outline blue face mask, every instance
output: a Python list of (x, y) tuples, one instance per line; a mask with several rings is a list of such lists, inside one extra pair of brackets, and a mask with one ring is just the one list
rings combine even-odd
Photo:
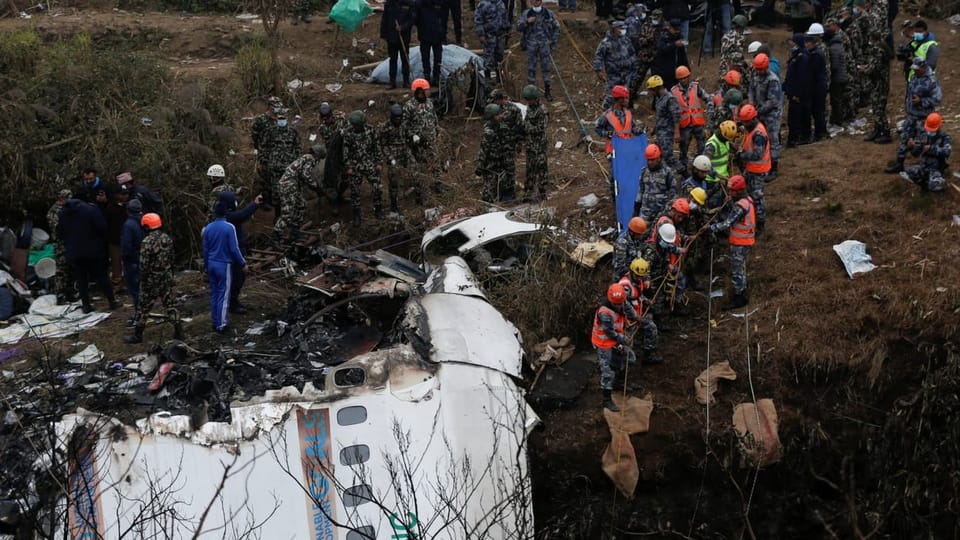
[(935, 131), (926, 131), (926, 135), (929, 137), (931, 137), (935, 136), (937, 132)]
[(277, 125), (280, 127), (286, 127), (287, 125), (287, 120), (285, 119), (281, 119), (277, 120)]
[(917, 41), (923, 41), (925, 37), (924, 33), (917, 32), (913, 34), (913, 39)]

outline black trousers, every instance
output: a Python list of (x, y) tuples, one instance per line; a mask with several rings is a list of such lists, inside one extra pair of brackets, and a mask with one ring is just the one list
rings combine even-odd
[(788, 117), (788, 144), (795, 144), (808, 142), (811, 138), (811, 130), (812, 100), (796, 101), (789, 100)]
[(430, 82), (432, 86), (438, 86), (440, 79), (443, 49), (441, 42), (430, 42), (420, 41), (420, 47), (422, 66), (424, 73), (424, 77)]
[(107, 275), (107, 266), (104, 258), (94, 258), (90, 259), (80, 259), (74, 260), (69, 263), (77, 281), (78, 290), (83, 306), (90, 306), (89, 285), (90, 281), (94, 281), (107, 297), (112, 304), (115, 300), (115, 298), (112, 287)]
[(815, 91), (813, 97), (811, 115), (812, 113), (814, 128), (814, 132), (817, 137), (826, 136), (827, 134), (826, 123), (826, 112), (827, 90)]
[(410, 82), (410, 70), (409, 59), (406, 48), (409, 43), (408, 37), (405, 42), (388, 42), (389, 71), (390, 83), (395, 85), (399, 58), (401, 66), (403, 80), (404, 86), (408, 86)]

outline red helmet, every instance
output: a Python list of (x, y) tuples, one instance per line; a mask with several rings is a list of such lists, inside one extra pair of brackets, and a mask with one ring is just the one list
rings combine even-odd
[(686, 216), (690, 214), (690, 208), (689, 201), (684, 198), (678, 198), (671, 204), (671, 209), (678, 213)]
[(690, 76), (691, 72), (687, 66), (681, 65), (675, 69), (675, 79), (682, 79)]
[(765, 70), (769, 68), (770, 61), (768, 55), (761, 53), (755, 56), (753, 60), (753, 68), (760, 70)]
[(942, 124), (942, 117), (940, 113), (933, 112), (928, 115), (925, 120), (924, 126), (926, 131), (935, 131), (939, 130)]
[(622, 85), (615, 85), (611, 91), (611, 95), (614, 99), (629, 98), (630, 94), (628, 89)]
[(162, 223), (161, 219), (159, 215), (155, 213), (148, 213), (143, 215), (141, 219), (141, 225), (146, 228), (150, 230), (156, 229), (161, 227)]
[(741, 82), (741, 74), (737, 71), (732, 69), (727, 71), (723, 78), (726, 83), (731, 86), (740, 86)]
[(430, 89), (429, 81), (423, 78), (418, 78), (413, 81), (411, 85), (411, 91), (415, 91), (421, 89), (426, 91)]
[(739, 121), (744, 122), (749, 121), (755, 119), (757, 116), (757, 110), (752, 104), (748, 104), (741, 107), (739, 113)]
[(734, 175), (729, 178), (727, 184), (728, 189), (735, 191), (745, 190), (747, 186), (745, 177), (741, 175)]
[(658, 145), (654, 144), (649, 144), (645, 150), (645, 158), (649, 160), (652, 159), (659, 159), (661, 156), (661, 150)]
[(608, 301), (612, 304), (617, 305), (623, 304), (626, 300), (627, 295), (623, 286), (617, 282), (608, 287), (607, 296)]
[(632, 233), (640, 235), (644, 234), (648, 228), (648, 224), (642, 217), (636, 216), (631, 218), (628, 224), (628, 228)]

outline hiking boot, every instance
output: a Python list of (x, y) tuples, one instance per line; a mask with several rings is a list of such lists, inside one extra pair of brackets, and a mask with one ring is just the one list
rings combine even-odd
[(241, 315), (246, 314), (248, 311), (246, 307), (239, 303), (235, 303), (230, 305), (229, 310), (230, 313)]
[(878, 128), (874, 127), (873, 131), (862, 140), (865, 142), (872, 142), (879, 136), (880, 132)]
[(144, 327), (140, 326), (135, 328), (133, 333), (128, 335), (124, 336), (123, 341), (127, 344), (137, 344), (142, 343), (143, 337)]
[(891, 174), (900, 173), (904, 171), (904, 159), (897, 159), (895, 163), (885, 168), (883, 172)]
[(91, 304), (87, 303), (83, 303), (82, 306), (82, 311), (85, 315), (94, 311), (94, 309)]
[(118, 300), (115, 299), (110, 301), (109, 306), (111, 310), (114, 310), (119, 309), (123, 307), (123, 303)]
[(553, 97), (551, 93), (551, 87), (550, 83), (545, 82), (544, 85), (544, 94), (543, 96), (546, 101), (553, 101)]
[(888, 144), (893, 142), (893, 140), (889, 130), (882, 130), (876, 137), (873, 142), (877, 144)]
[(125, 326), (126, 328), (130, 329), (134, 329), (136, 326), (136, 315), (132, 317), (131, 317), (126, 321)]
[(613, 412), (619, 412), (620, 410), (616, 403), (612, 399), (612, 390), (603, 390), (603, 407)]
[(374, 215), (377, 220), (381, 220), (384, 218), (384, 214), (383, 209), (381, 205), (376, 205), (374, 208)]
[(664, 358), (654, 350), (645, 350), (642, 365), (659, 365), (664, 363)]
[(56, 301), (57, 305), (65, 305), (69, 303), (68, 299), (67, 299), (66, 295), (61, 294), (56, 296)]
[(722, 310), (728, 310), (735, 309), (748, 305), (748, 299), (745, 292), (743, 293), (735, 294), (731, 297), (729, 301), (722, 306)]

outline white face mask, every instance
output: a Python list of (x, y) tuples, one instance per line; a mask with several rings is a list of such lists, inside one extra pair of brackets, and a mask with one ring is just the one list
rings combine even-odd
[(540, 13), (542, 9), (542, 6), (533, 6), (532, 9), (535, 13)]

